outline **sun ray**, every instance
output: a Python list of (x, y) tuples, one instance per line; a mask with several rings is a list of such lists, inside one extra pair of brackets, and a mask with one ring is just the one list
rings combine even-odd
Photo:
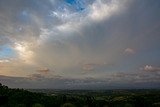
[(28, 43), (22, 42), (20, 43), (15, 43), (15, 50), (16, 50), (18, 54), (20, 59), (24, 61), (25, 63), (29, 64), (33, 64), (32, 57), (33, 59), (33, 53), (34, 55), (33, 51), (30, 50), (29, 45)]

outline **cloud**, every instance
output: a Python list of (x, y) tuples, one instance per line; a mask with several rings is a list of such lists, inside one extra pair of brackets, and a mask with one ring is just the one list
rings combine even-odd
[(46, 78), (42, 75), (40, 74), (32, 74), (31, 76), (30, 74), (28, 78), (32, 80), (41, 80)]
[(86, 71), (93, 71), (95, 68), (94, 64), (84, 64), (83, 66), (83, 70)]
[(10, 62), (10, 60), (4, 59), (2, 60), (0, 60), (0, 63), (6, 63)]
[(50, 70), (47, 68), (40, 68), (42, 69), (38, 69), (37, 72), (41, 73), (45, 73), (46, 75)]
[[(102, 20), (110, 14), (114, 14), (116, 10), (112, 12), (115, 5), (125, 4), (125, 2), (120, 4), (114, 0), (110, 2), (106, 2), (102, 0), (85, 1), (83, 5), (85, 9), (82, 11), (75, 11), (67, 4), (61, 1), (54, 1), (52, 0), (48, 2), (38, 1), (30, 1), (26, 3), (20, 2), (14, 3), (10, 3), (10, 10), (13, 10), (15, 14), (10, 13), (7, 8), (3, 6), (3, 11), (1, 17), (2, 22), (4, 22), (4, 26), (0, 26), (5, 30), (2, 30), (1, 34), (4, 38), (8, 38), (10, 44), (11, 42), (10, 48), (12, 48), (17, 54), (16, 58), (24, 62), (19, 65), (25, 66), (28, 65), (38, 66), (42, 66), (43, 64), (51, 66), (51, 62), (59, 69), (63, 69), (61, 68), (76, 66), (77, 58), (81, 61), (81, 58), (86, 58), (90, 52), (91, 47), (90, 40), (87, 40), (87, 35), (92, 35), (88, 31), (92, 30), (84, 31), (87, 28), (91, 29), (94, 24), (94, 20)], [(91, 69), (91, 65), (86, 65), (85, 69)], [(95, 29), (94, 33), (95, 32), (102, 32)], [(19, 4), (19, 7), (16, 8), (16, 4)], [(8, 19), (6, 21), (2, 19)], [(102, 58), (96, 58), (99, 59), (104, 59)], [(3, 2), (4, 4), (8, 2)], [(96, 17), (97, 19), (92, 19)], [(85, 50), (85, 46), (87, 46), (86, 48)], [(61, 5), (59, 4), (64, 3)], [(30, 4), (35, 4), (33, 5)], [(120, 10), (122, 9), (117, 9)], [(16, 20), (18, 21), (13, 21)]]
[(34, 52), (31, 50), (30, 49), (31, 46), (30, 45), (32, 44), (24, 42), (19, 42), (21, 43), (15, 43), (14, 50), (16, 51), (19, 56), (18, 56), (22, 61), (23, 59), (25, 63), (29, 64), (33, 64), (32, 59), (34, 55)]
[(85, 71), (93, 71), (97, 69), (98, 68), (102, 68), (111, 64), (107, 64), (106, 62), (101, 62), (87, 63), (82, 62), (81, 61), (80, 66), (82, 66), (82, 69)]
[[(57, 75), (50, 77), (44, 76), (40, 74), (33, 74), (28, 77), (16, 77), (6, 76), (0, 75), (0, 80), (2, 84), (7, 85), (10, 87), (23, 88), (38, 88), (49, 89), (47, 88), (56, 89), (106, 89), (133, 88), (156, 88), (160, 88), (159, 85), (159, 79), (160, 79), (159, 75), (155, 74), (149, 75), (151, 74), (145, 73), (136, 72), (134, 73), (129, 73), (119, 72), (119, 73), (104, 75), (104, 77), (99, 78), (89, 77), (77, 78), (71, 77), (73, 78), (68, 78), (60, 76), (55, 76)], [(151, 84), (153, 85), (150, 85)]]
[(114, 84), (119, 82), (121, 85), (121, 83), (125, 84), (129, 84), (132, 83), (134, 87), (138, 87), (139, 86), (135, 86), (139, 84), (146, 85), (151, 83), (155, 84), (153, 83), (159, 83), (159, 78), (160, 80), (159, 74), (152, 73), (142, 72), (127, 72), (129, 73), (123, 72), (116, 72), (118, 73), (113, 73), (106, 76), (106, 80), (107, 79), (112, 83)]
[(91, 11), (89, 15), (90, 18), (91, 16), (91, 19), (95, 20), (99, 21), (97, 20), (102, 20), (107, 18), (114, 14), (120, 10), (121, 10), (121, 6), (126, 2), (122, 1), (120, 2), (117, 0), (111, 0), (106, 2), (103, 0), (96, 0), (90, 7), (90, 11)]
[(149, 65), (147, 65), (142, 68), (140, 69), (147, 72), (159, 72), (160, 71), (160, 67), (156, 67)]
[[(156, 76), (151, 74), (151, 78), (148, 74), (127, 75), (126, 72), (134, 72), (138, 66), (147, 62), (152, 61), (156, 64), (160, 64), (159, 55), (160, 54), (159, 47), (160, 34), (159, 33), (159, 21), (160, 17), (159, 12), (159, 1), (133, 0), (134, 1), (125, 0), (121, 1), (117, 0), (79, 0), (75, 3), (67, 3), (63, 0), (51, 0), (47, 1), (39, 0), (18, 0), (14, 1), (4, 0), (0, 0), (0, 52), (4, 54), (4, 58), (0, 58), (1, 69), (0, 74), (11, 76), (18, 76), (25, 77), (34, 74), (40, 74), (46, 77), (50, 75), (50, 78), (44, 79), (43, 83), (49, 86), (49, 84), (59, 84), (66, 80), (71, 81), (73, 77), (79, 81), (83, 81), (79, 78), (89, 77), (100, 78), (96, 83), (101, 82), (106, 75), (106, 83), (126, 83), (127, 80), (134, 81), (138, 81), (142, 83), (145, 81), (153, 81)], [(143, 70), (148, 71), (158, 71), (158, 67), (148, 66), (148, 68), (143, 67)], [(25, 80), (34, 87), (35, 83), (41, 84), (36, 81), (32, 84), (32, 80)], [(61, 75), (64, 79), (55, 79), (54, 75)], [(134, 57), (124, 57), (123, 54), (127, 55), (134, 54)], [(82, 73), (82, 71), (93, 71), (95, 72)], [(2, 50), (10, 49), (12, 52), (4, 51)], [(110, 63), (117, 65), (110, 67)], [(6, 55), (8, 54), (15, 53), (15, 55)], [(117, 74), (121, 71), (126, 73)], [(4, 60), (9, 60), (9, 63)], [(41, 87), (40, 84), (36, 87)], [(87, 84), (93, 83), (91, 81)], [(57, 69), (54, 71), (51, 69)], [(158, 79), (154, 80), (158, 82)], [(60, 87), (63, 87), (63, 83)], [(84, 62), (80, 64), (79, 62)], [(116, 73), (115, 75), (110, 75)], [(43, 74), (48, 73), (48, 75)], [(78, 6), (80, 2), (80, 6)]]
[(134, 54), (135, 52), (135, 50), (131, 48), (126, 48), (124, 51), (125, 54)]

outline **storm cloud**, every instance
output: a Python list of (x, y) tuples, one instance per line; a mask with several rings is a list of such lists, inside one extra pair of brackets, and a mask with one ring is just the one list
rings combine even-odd
[[(155, 70), (160, 69), (153, 67), (155, 66), (159, 66), (160, 60), (159, 53), (160, 55), (160, 42), (159, 44), (160, 36), (160, 7), (160, 2), (151, 0), (100, 0), (50, 0), (46, 1), (40, 0), (13, 0), (15, 1), (7, 0), (1, 0), (0, 3), (0, 75), (23, 78), (33, 78), (46, 77), (43, 79), (55, 77), (53, 76), (58, 75), (63, 79), (51, 79), (55, 86), (59, 86), (59, 82), (65, 84), (65, 79), (77, 79), (81, 81), (82, 78), (94, 78), (94, 81), (90, 80), (89, 85), (90, 83), (97, 88), (101, 82), (107, 84), (105, 75), (111, 75), (115, 78), (109, 83), (117, 87), (123, 86), (130, 87), (125, 81), (130, 78), (126, 74), (143, 75), (138, 72)], [(146, 79), (141, 77), (141, 80), (137, 75), (136, 78), (132, 78), (136, 81), (142, 81), (141, 83), (147, 86)], [(43, 81), (33, 83), (39, 86), (46, 83), (45, 87), (49, 87), (51, 83)], [(148, 78), (152, 84), (154, 77), (159, 76), (147, 72)], [(121, 76), (113, 76), (115, 74), (122, 73), (121, 72), (125, 74), (126, 79), (119, 79)], [(141, 66), (149, 64), (154, 66), (146, 66), (142, 69), (144, 70), (139, 69)], [(34, 86), (31, 82), (25, 87)], [(22, 84), (17, 85), (14, 83), (16, 87), (22, 87)], [(159, 84), (158, 78), (154, 83)], [(28, 81), (35, 81), (35, 79), (31, 79)], [(118, 78), (119, 82), (114, 83)], [(9, 79), (5, 80), (8, 84)], [(75, 82), (66, 82), (70, 84)], [(27, 83), (28, 79), (24, 79)], [(116, 86), (117, 83), (122, 84)], [(84, 83), (86, 82), (84, 81), (79, 83)], [(149, 77), (150, 74), (153, 78)], [(96, 82), (93, 85), (92, 82)], [(86, 85), (82, 84), (82, 87)]]

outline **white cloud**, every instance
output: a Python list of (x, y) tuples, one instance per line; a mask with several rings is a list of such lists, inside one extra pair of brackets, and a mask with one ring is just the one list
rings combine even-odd
[(7, 59), (2, 59), (1, 61), (0, 59), (0, 63), (7, 63), (11, 61)]
[(116, 11), (121, 10), (119, 8), (120, 6), (118, 5), (120, 5), (118, 1), (119, 0), (111, 0), (111, 2), (107, 3), (103, 2), (103, 0), (97, 0), (90, 6), (90, 10), (89, 17), (90, 17), (94, 20), (102, 20), (107, 17), (109, 17), (115, 13)]
[(87, 7), (86, 7), (84, 11), (80, 12), (73, 12), (66, 9), (68, 8), (64, 8), (63, 11), (57, 10), (52, 11), (50, 15), (50, 16), (58, 18), (60, 20), (60, 24), (56, 26), (52, 26), (63, 32), (73, 31), (77, 31), (82, 27), (89, 23), (92, 23), (92, 21), (101, 21), (105, 19), (105, 20), (110, 18), (109, 17), (121, 11), (126, 3), (127, 5), (126, 0), (120, 1), (116, 0), (112, 0), (107, 2), (102, 0), (95, 0), (94, 2)]
[(131, 48), (126, 48), (124, 51), (125, 54), (134, 54), (135, 52), (135, 50)]
[(15, 44), (14, 48), (15, 50), (18, 54), (20, 59), (24, 61), (25, 63), (29, 64), (33, 64), (32, 59), (34, 55), (34, 53), (31, 49), (30, 51), (31, 46), (32, 48), (31, 44), (30, 44), (26, 42), (22, 42), (18, 43), (15, 43)]
[(160, 67), (156, 67), (149, 65), (147, 65), (142, 68), (141, 69), (141, 70), (149, 72), (159, 72), (160, 71)]

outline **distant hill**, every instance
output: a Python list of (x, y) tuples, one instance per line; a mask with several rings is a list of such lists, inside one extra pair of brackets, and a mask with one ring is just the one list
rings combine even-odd
[[(35, 90), (32, 92), (22, 89), (11, 89), (4, 85), (3, 86), (0, 82), (0, 107), (160, 107), (160, 90), (120, 90), (100, 91), (72, 91), (66, 90), (53, 92), (50, 90), (46, 93), (42, 93), (40, 90), (39, 93)], [(44, 92), (48, 90), (43, 90), (43, 92)]]

